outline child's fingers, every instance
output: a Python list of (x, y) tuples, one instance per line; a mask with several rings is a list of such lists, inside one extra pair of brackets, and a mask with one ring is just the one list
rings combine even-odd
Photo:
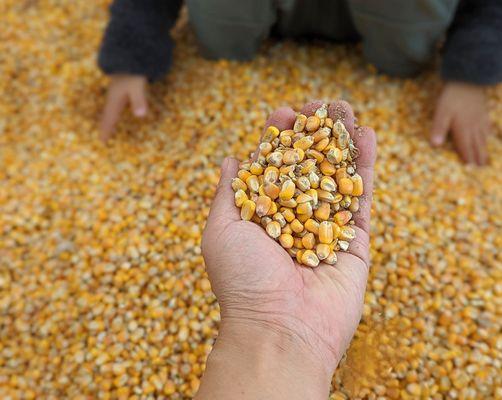
[(101, 130), (101, 139), (104, 141), (108, 140), (111, 136), (113, 132), (114, 128), (127, 101), (127, 97), (123, 94), (119, 95), (115, 93), (110, 93), (108, 96), (102, 118), (100, 126)]
[(129, 96), (133, 113), (137, 117), (142, 117), (146, 115), (148, 106), (143, 88), (138, 88), (130, 92)]
[(374, 130), (368, 127), (357, 127), (352, 136), (355, 145), (359, 151), (359, 155), (356, 160), (357, 172), (362, 178), (364, 186), (364, 193), (359, 199), (359, 211), (354, 214), (354, 220), (357, 226), (365, 231), (369, 236), (370, 224), (370, 218), (373, 187), (373, 180), (374, 166), (376, 158), (376, 136)]
[(465, 163), (472, 164), (476, 163), (475, 150), (474, 148), (475, 144), (473, 139), (468, 131), (463, 128), (458, 128), (454, 127), (454, 131), (453, 132), (455, 147), (457, 151), (461, 158)]
[(444, 143), (451, 125), (451, 114), (443, 111), (437, 107), (434, 117), (432, 125), (430, 137), (430, 141), (433, 146), (440, 146)]

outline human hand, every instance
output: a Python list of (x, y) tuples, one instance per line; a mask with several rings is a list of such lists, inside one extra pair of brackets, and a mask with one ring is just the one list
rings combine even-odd
[(433, 146), (441, 146), (445, 141), (447, 134), (451, 132), (456, 149), (464, 162), (482, 165), (487, 164), (486, 140), (491, 130), (484, 89), (480, 86), (458, 82), (447, 82), (444, 87), (437, 102), (430, 139)]
[[(316, 268), (310, 268), (297, 264), (284, 249), (267, 235), (263, 228), (255, 223), (241, 220), (238, 208), (234, 204), (234, 193), (231, 187), (231, 179), (237, 175), (238, 163), (235, 159), (226, 159), (223, 164), (220, 181), (203, 236), (202, 249), (211, 283), (220, 305), (222, 321), (218, 340), (240, 341), (226, 338), (227, 332), (234, 337), (242, 336), (243, 348), (256, 341), (267, 342), (267, 336), (279, 337), (280, 347), (301, 356), (303, 370), (311, 365), (317, 375), (327, 377), (328, 387), (333, 373), (357, 328), (361, 315), (369, 264), (369, 226), (376, 144), (375, 132), (370, 128), (354, 128), (354, 114), (347, 102), (339, 101), (329, 107), (329, 113), (332, 120), (342, 119), (361, 155), (357, 158), (357, 171), (363, 177), (365, 193), (360, 199), (360, 210), (355, 216), (356, 239), (351, 242), (348, 252), (339, 252), (337, 265), (333, 266), (322, 263)], [(292, 108), (280, 108), (271, 115), (265, 126), (274, 125), (281, 130), (292, 128), (296, 115)], [(315, 102), (305, 106), (301, 112), (308, 116), (323, 103)]]
[(124, 107), (130, 102), (133, 113), (136, 117), (143, 117), (147, 114), (146, 86), (147, 82), (146, 77), (137, 75), (112, 75), (108, 90), (106, 103), (100, 125), (101, 131), (101, 139), (106, 142), (112, 135), (116, 124)]

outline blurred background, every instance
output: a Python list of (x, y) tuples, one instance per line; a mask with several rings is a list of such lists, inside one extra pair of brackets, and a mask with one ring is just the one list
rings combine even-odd
[(322, 41), (304, 42), (268, 40), (252, 62), (208, 61), (200, 56), (185, 10), (172, 33), (176, 46), (170, 74), (150, 87), (148, 116), (142, 121), (125, 112), (113, 140), (105, 144), (99, 140), (98, 122), (104, 106), (108, 79), (97, 67), (97, 51), (108, 20), (109, 1), (0, 0), (0, 398), (5, 399), (111, 399), (190, 398), (197, 391), (204, 364), (218, 330), (219, 310), (204, 270), (199, 243), (223, 158), (229, 154), (243, 160), (256, 147), (267, 114), (285, 103), (298, 110), (308, 100), (346, 98), (352, 105), (360, 124), (375, 127), (379, 147), (376, 170), (371, 247), (372, 265), (366, 296), (363, 319), (347, 356), (333, 379), (332, 399), (421, 398), (502, 399), (501, 273), (502, 219), (502, 86), (489, 88), (489, 106), (495, 134), (488, 141), (491, 163), (482, 169), (463, 164), (450, 145), (433, 151), (427, 139), (440, 82), (434, 67), (409, 80), (379, 74), (363, 60), (360, 46), (338, 45)]

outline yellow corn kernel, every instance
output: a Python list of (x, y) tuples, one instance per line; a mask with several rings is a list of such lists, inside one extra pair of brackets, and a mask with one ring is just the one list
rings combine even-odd
[(352, 179), (353, 185), (353, 189), (351, 194), (354, 196), (360, 196), (362, 195), (364, 191), (363, 188), (363, 184), (362, 177), (358, 174), (354, 174), (351, 179)]
[(332, 224), (333, 232), (333, 236), (334, 240), (337, 240), (340, 236), (341, 230), (339, 225), (335, 223)]
[(320, 184), (321, 189), (329, 192), (333, 192), (337, 190), (337, 185), (334, 179), (330, 176), (325, 176), (321, 179)]
[(303, 224), (309, 219), (312, 217), (312, 213), (307, 213), (309, 214), (299, 214), (297, 215), (297, 219)]
[(243, 190), (240, 189), (236, 191), (234, 196), (235, 200), (235, 205), (240, 208), (247, 199), (248, 201), (248, 197), (246, 194)]
[(302, 237), (302, 243), (305, 249), (309, 249), (310, 250), (314, 248), (315, 247), (316, 241), (314, 235), (314, 234), (309, 232)]
[(292, 234), (293, 232), (290, 226), (290, 224), (286, 224), (282, 229), (282, 233), (287, 234)]
[(318, 194), (316, 189), (310, 189), (306, 191), (305, 190), (305, 194), (311, 197), (312, 198), (312, 202), (313, 206), (317, 206), (318, 202)]
[(302, 238), (298, 237), (294, 237), (294, 247), (298, 248), (299, 249), (303, 249), (304, 247), (303, 248)]
[(336, 173), (336, 169), (334, 165), (329, 162), (329, 161), (325, 159), (319, 166), (320, 169), (323, 174), (327, 176), (331, 176), (335, 174)]
[(287, 165), (292, 165), (298, 163), (300, 160), (300, 158), (297, 152), (293, 150), (288, 150), (284, 152), (283, 157), (283, 163)]
[(307, 118), (305, 115), (301, 114), (299, 114), (296, 118), (293, 128), (293, 131), (297, 133), (301, 132), (305, 129), (307, 120)]
[(265, 216), (268, 212), (271, 206), (272, 202), (271, 198), (267, 196), (259, 196), (256, 202), (256, 207), (255, 211), (258, 216), (261, 217)]
[(242, 204), (241, 213), (241, 219), (247, 221), (251, 220), (255, 214), (256, 204), (251, 200), (247, 200)]
[(342, 152), (341, 150), (335, 147), (336, 148), (331, 148), (326, 154), (326, 158), (329, 159), (327, 160), (333, 164), (338, 164), (342, 161), (343, 157)]
[(334, 121), (330, 118), (329, 117), (325, 119), (325, 126), (330, 129), (332, 129), (334, 125)]
[(277, 213), (278, 207), (276, 203), (272, 201), (271, 205), (268, 212), (267, 211), (267, 215), (273, 215)]
[(270, 221), (266, 226), (266, 231), (269, 236), (275, 239), (279, 238), (279, 237), (281, 234), (281, 228), (279, 222), (275, 221)]
[(280, 223), (281, 229), (286, 226), (287, 223), (282, 213), (278, 212), (274, 212), (272, 219)]
[(246, 184), (250, 191), (253, 192), (257, 193), (259, 189), (260, 185), (260, 183), (258, 177), (255, 175), (250, 175), (246, 180)]
[(320, 126), (321, 120), (320, 122), (320, 118), (314, 115), (307, 118), (305, 128), (308, 132), (314, 132), (318, 130)]
[(338, 189), (341, 194), (348, 195), (352, 194), (354, 186), (353, 181), (348, 178), (342, 178), (341, 180), (340, 178)]
[(274, 126), (269, 126), (264, 133), (262, 138), (262, 142), (271, 142), (280, 135), (278, 134), (280, 133), (278, 128)]
[(333, 232), (332, 223), (328, 221), (322, 221), (319, 225), (319, 230), (318, 234), (320, 243), (329, 244), (333, 241)]
[(316, 162), (320, 164), (324, 159), (325, 158), (324, 154), (314, 149), (307, 149), (305, 153), (308, 158), (311, 159), (315, 159), (316, 161)]
[(233, 178), (231, 184), (233, 190), (236, 191), (241, 190), (246, 191), (248, 188), (245, 182), (241, 180), (242, 179), (235, 177), (237, 178)]
[(281, 167), (281, 166), (283, 162), (283, 155), (282, 153), (278, 151), (274, 151), (266, 156), (266, 160), (269, 164), (278, 168)]
[(328, 105), (325, 103), (324, 103), (315, 111), (315, 115), (322, 120), (324, 120), (328, 115)]
[(290, 225), (293, 232), (298, 233), (302, 232), (304, 228), (303, 224), (297, 219), (296, 218), (292, 221), (291, 221)]
[(307, 159), (301, 163), (301, 172), (303, 175), (307, 175), (314, 172), (314, 171), (316, 167), (316, 160), (312, 159)]
[(296, 182), (296, 186), (302, 191), (306, 191), (310, 189), (310, 182), (306, 176), (301, 176), (297, 178)]
[(264, 182), (273, 183), (274, 183), (278, 180), (279, 176), (279, 170), (277, 167), (273, 166), (268, 166), (265, 170), (263, 174), (264, 176)]
[(259, 155), (266, 156), (273, 150), (273, 147), (271, 143), (264, 142), (259, 145)]
[(250, 169), (250, 173), (254, 175), (260, 175), (262, 174), (264, 169), (263, 168), (259, 163), (255, 162), (254, 161), (251, 165)]
[(305, 265), (309, 266), (310, 267), (317, 267), (319, 264), (319, 260), (317, 256), (314, 251), (310, 250), (305, 250), (301, 256), (301, 262)]
[(338, 239), (346, 241), (350, 241), (354, 239), (355, 237), (355, 231), (351, 226), (347, 225), (340, 227), (340, 234), (338, 238)]
[(330, 141), (329, 138), (323, 138), (313, 146), (315, 150), (319, 151), (321, 152), (325, 150), (328, 145)]
[(292, 138), (289, 136), (285, 136), (280, 138), (280, 142), (283, 146), (288, 147), (290, 147), (292, 143)]
[(238, 171), (238, 178), (239, 178), (244, 182), (248, 177), (252, 175), (252, 173), (247, 170), (242, 169)]
[(326, 259), (323, 260), (323, 262), (327, 264), (332, 265), (336, 264), (337, 260), (337, 257), (335, 252), (334, 251), (330, 251), (330, 252)]
[(352, 213), (350, 211), (344, 210), (342, 211), (336, 212), (333, 218), (334, 222), (338, 225), (341, 226), (345, 225), (349, 222), (352, 217)]
[(269, 217), (264, 216), (266, 217), (261, 217), (260, 219), (260, 223), (262, 226), (262, 227), (266, 228), (266, 226), (273, 220)]
[(351, 203), (349, 207), (349, 209), (352, 213), (356, 213), (359, 209), (359, 199), (356, 197), (355, 197), (351, 199)]
[(294, 241), (293, 236), (290, 234), (284, 233), (279, 236), (279, 241), (282, 247), (286, 249), (289, 249), (293, 247)]
[[(296, 259), (299, 264), (303, 264), (302, 258), (305, 251), (305, 250), (298, 248), (300, 250), (298, 250), (296, 255)], [(301, 240), (300, 241), (301, 243)]]
[(292, 137), (295, 133), (295, 131), (290, 129), (286, 130), (281, 131), (279, 137)]
[(347, 171), (348, 170), (344, 167), (337, 169), (335, 175), (335, 180), (339, 185), (340, 180), (344, 178), (348, 178)]
[(314, 172), (310, 172), (308, 176), (309, 181), (311, 185), (311, 188), (316, 189), (319, 187), (320, 179), (320, 177)]
[(292, 180), (288, 179), (289, 180), (285, 180), (281, 187), (280, 193), (279, 194), (279, 198), (284, 201), (292, 199), (294, 195), (296, 187), (294, 182)]
[(293, 199), (285, 200), (279, 199), (279, 204), (283, 207), (291, 208), (295, 208), (297, 205), (297, 204), (296, 200), (292, 198)]
[(260, 184), (260, 186), (258, 190), (258, 195), (261, 196), (265, 196), (266, 194), (264, 190), (264, 185), (262, 184)]
[(284, 165), (279, 168), (280, 177), (281, 176), (286, 176), (293, 180), (294, 177), (294, 173), (296, 166), (297, 165)]
[(330, 204), (326, 202), (321, 202), (321, 203), (318, 208), (314, 211), (314, 216), (320, 221), (325, 221), (329, 219), (330, 211), (331, 211)]
[(319, 225), (319, 223), (313, 219), (309, 218), (304, 224), (305, 229), (310, 232), (316, 234), (314, 235), (318, 235)]
[(305, 202), (298, 205), (296, 209), (296, 213), (302, 215), (306, 214), (310, 216), (311, 216), (313, 212), (312, 205), (310, 202)]
[(309, 195), (305, 193), (300, 193), (296, 198), (297, 203), (300, 204), (308, 202), (312, 202), (313, 200), (313, 198)]
[(296, 149), (300, 149), (304, 151), (305, 151), (310, 148), (313, 144), (314, 142), (314, 138), (313, 140), (312, 136), (305, 136), (300, 139), (296, 141), (293, 145), (294, 148)]
[(287, 222), (290, 223), (295, 219), (295, 215), (293, 211), (289, 209), (286, 208), (286, 209), (281, 210), (282, 213)]
[(333, 203), (336, 203), (334, 204), (341, 202), (342, 198), (343, 200), (343, 195), (339, 193), (338, 193), (334, 195)]
[(318, 196), (319, 200), (324, 201), (330, 203), (334, 203), (335, 197), (332, 193), (321, 189), (317, 189)]
[(328, 244), (320, 243), (316, 245), (316, 253), (318, 257), (321, 261), (327, 258), (330, 252), (330, 247)]
[(280, 189), (276, 184), (272, 183), (265, 183), (263, 186), (263, 190), (264, 194), (271, 198), (273, 200), (277, 199), (279, 197)]
[(329, 128), (325, 127), (318, 129), (313, 135), (312, 133), (312, 138), (313, 138), (315, 143), (317, 143), (321, 140), (327, 138), (329, 138), (331, 132)]

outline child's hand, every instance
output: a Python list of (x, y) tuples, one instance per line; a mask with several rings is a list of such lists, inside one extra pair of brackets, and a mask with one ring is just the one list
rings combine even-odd
[(109, 85), (106, 103), (100, 126), (101, 126), (101, 138), (104, 142), (111, 137), (116, 124), (124, 107), (130, 102), (134, 116), (143, 117), (147, 114), (146, 87), (147, 81), (145, 77), (137, 75), (113, 75)]
[(484, 91), (481, 86), (458, 82), (450, 82), (445, 85), (437, 103), (430, 140), (433, 146), (441, 146), (444, 142), (449, 131), (452, 134), (455, 146), (462, 159), (467, 163), (473, 163), (479, 165), (487, 164), (486, 139), (491, 129)]

